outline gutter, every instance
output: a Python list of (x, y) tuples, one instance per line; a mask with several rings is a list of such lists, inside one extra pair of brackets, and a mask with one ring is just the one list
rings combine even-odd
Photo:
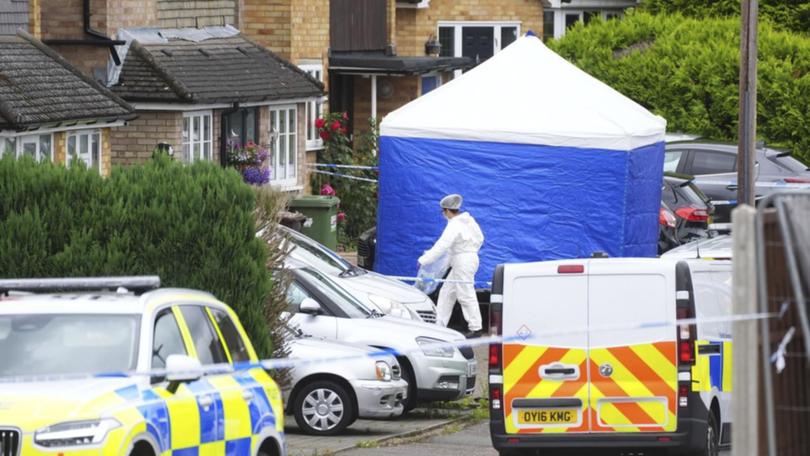
[(127, 44), (125, 40), (113, 40), (102, 33), (93, 29), (90, 24), (90, 0), (83, 0), (83, 18), (84, 32), (91, 38), (69, 39), (54, 39), (42, 40), (49, 45), (80, 45), (108, 47), (113, 60), (116, 66), (121, 65), (121, 61), (114, 46)]

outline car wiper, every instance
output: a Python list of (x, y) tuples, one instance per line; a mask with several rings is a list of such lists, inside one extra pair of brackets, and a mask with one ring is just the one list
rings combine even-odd
[(375, 309), (371, 309), (369, 314), (367, 317), (368, 319), (375, 318), (380, 318), (386, 316)]

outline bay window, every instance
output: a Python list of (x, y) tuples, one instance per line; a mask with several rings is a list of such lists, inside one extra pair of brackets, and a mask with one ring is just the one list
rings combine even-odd
[(37, 161), (53, 161), (53, 136), (50, 134), (43, 134), (25, 135), (10, 137), (0, 137), (0, 157), (7, 155), (12, 155), (17, 158), (28, 155)]

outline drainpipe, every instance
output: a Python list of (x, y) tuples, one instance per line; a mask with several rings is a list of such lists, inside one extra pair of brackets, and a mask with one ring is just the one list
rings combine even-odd
[(371, 118), (376, 121), (377, 115), (377, 75), (372, 73), (371, 78)]
[(83, 0), (83, 19), (84, 33), (91, 38), (71, 39), (52, 39), (44, 40), (45, 44), (52, 45), (78, 45), (99, 46), (108, 47), (113, 60), (116, 66), (120, 65), (121, 61), (114, 46), (127, 44), (125, 40), (113, 40), (102, 33), (93, 29), (90, 24), (90, 0)]

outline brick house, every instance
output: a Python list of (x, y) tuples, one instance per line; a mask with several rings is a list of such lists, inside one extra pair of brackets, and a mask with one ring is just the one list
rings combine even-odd
[[(347, 111), (359, 129), (364, 129), (368, 118), (378, 118), (448, 81), (475, 62), (484, 60), (528, 30), (542, 33), (543, 7), (541, 0), (276, 0), (243, 0), (242, 17), (245, 23), (244, 32), (256, 41), (305, 68), (310, 68), (322, 78), (329, 93), (328, 103), (331, 111)], [(441, 43), (440, 55), (429, 55), (438, 49), (425, 46), (432, 39)], [(311, 148), (318, 148), (317, 138), (312, 138)]]
[(121, 29), (118, 34), (130, 44), (119, 72), (111, 83), (113, 92), (134, 105), (139, 115), (138, 119), (114, 131), (111, 139), (113, 162), (128, 164), (147, 160), (158, 142), (173, 146), (175, 157), (187, 163), (204, 160), (226, 164), (226, 149), (233, 143), (244, 144), (250, 141), (269, 146), (271, 153), (271, 184), (283, 190), (298, 192), (305, 189), (306, 177), (305, 136), (301, 133), (305, 128), (306, 104), (323, 96), (322, 86), (302, 71), (266, 49), (247, 39), (236, 28), (215, 26), (203, 28), (147, 29)]
[[(110, 146), (113, 163), (127, 164), (145, 160), (160, 143), (172, 145), (176, 159), (208, 159), (223, 162), (226, 143), (230, 137), (267, 144), (274, 152), (273, 184), (287, 191), (306, 190), (306, 111), (323, 97), (323, 87), (283, 59), (290, 54), (274, 55), (237, 32), (250, 0), (0, 0), (13, 3), (15, 15), (5, 15), (19, 22), (27, 11), (28, 29), (82, 71), (132, 101), (140, 118), (110, 132)], [(273, 0), (262, 4), (263, 15), (273, 10)], [(209, 78), (196, 79), (188, 71), (204, 74)], [(145, 40), (132, 50), (132, 42), (138, 37)], [(253, 90), (258, 83), (263, 90)], [(167, 37), (168, 43), (157, 43)]]
[[(72, 65), (43, 43), (21, 29), (15, 36), (0, 35), (0, 157), (8, 155), (19, 157), (27, 155), (39, 161), (50, 161), (68, 166), (81, 161), (89, 168), (98, 170), (103, 175), (109, 174), (111, 166), (111, 129), (135, 117), (133, 108), (95, 81), (75, 69)], [(10, 28), (0, 29), (7, 33)]]
[(605, 20), (621, 17), (625, 9), (637, 6), (641, 0), (543, 0), (544, 7), (543, 18), (543, 39), (560, 38), (565, 35), (566, 30), (580, 22), (587, 24), (596, 17)]

